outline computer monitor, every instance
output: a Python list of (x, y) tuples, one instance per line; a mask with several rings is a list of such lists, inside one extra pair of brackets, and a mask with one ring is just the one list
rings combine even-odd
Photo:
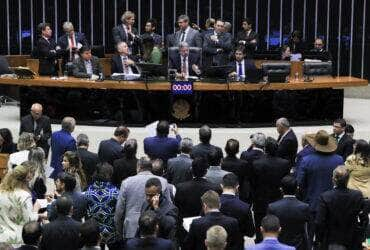
[(267, 76), (267, 81), (270, 82), (277, 82), (282, 83), (286, 82), (286, 78), (290, 75), (291, 68), (291, 64), (290, 63), (282, 62), (271, 62), (267, 63), (262, 63), (262, 69), (265, 76)]
[(140, 69), (142, 77), (155, 77), (166, 76), (166, 68), (165, 66), (161, 64), (145, 63), (137, 63), (136, 66)]
[(232, 72), (233, 68), (233, 66), (229, 65), (225, 65), (221, 66), (211, 66), (207, 67), (203, 73), (203, 77), (214, 81), (218, 81), (227, 82), (228, 76), (228, 74)]
[(303, 72), (305, 76), (317, 76), (332, 75), (332, 63), (331, 61), (325, 62), (309, 62), (305, 61), (303, 65)]

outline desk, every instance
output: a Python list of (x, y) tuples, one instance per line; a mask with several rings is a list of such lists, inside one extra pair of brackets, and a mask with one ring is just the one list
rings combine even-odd
[[(255, 84), (233, 83), (225, 84), (205, 82), (194, 82), (194, 96), (173, 96), (169, 94), (170, 86), (169, 82), (152, 82), (147, 84), (141, 81), (125, 81), (119, 82), (108, 80), (101, 82), (95, 82), (70, 77), (66, 80), (54, 80), (48, 77), (38, 77), (34, 79), (0, 79), (0, 85), (20, 86), (21, 106), (21, 116), (27, 114), (30, 106), (33, 102), (41, 102), (45, 107), (45, 113), (57, 123), (64, 115), (72, 115), (76, 117), (80, 124), (115, 125), (121, 122), (128, 124), (140, 126), (157, 119), (167, 119), (190, 126), (197, 126), (202, 123), (211, 123), (217, 126), (256, 126), (271, 125), (275, 119), (281, 116), (286, 116), (297, 124), (321, 124), (343, 116), (343, 88), (347, 87), (366, 86), (369, 81), (353, 77), (317, 77), (311, 82), (295, 81), (288, 83)], [(179, 99), (185, 99), (189, 104), (189, 116), (181, 121), (174, 117), (173, 103)]]

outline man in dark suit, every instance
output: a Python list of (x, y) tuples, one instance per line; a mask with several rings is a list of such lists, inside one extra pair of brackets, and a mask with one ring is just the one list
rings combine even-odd
[(53, 133), (51, 137), (51, 149), (52, 153), (50, 166), (55, 169), (54, 170), (51, 175), (50, 178), (56, 179), (59, 173), (63, 171), (62, 162), (63, 156), (66, 151), (76, 151), (76, 142), (74, 138), (73, 138), (71, 134), (74, 130), (76, 122), (73, 117), (64, 117), (61, 124), (62, 129)]
[(294, 132), (290, 127), (290, 124), (287, 118), (282, 117), (277, 120), (276, 123), (277, 132), (279, 133), (279, 136), (277, 140), (278, 145), (277, 156), (286, 159), (291, 163), (290, 167), (294, 166), (296, 156), (298, 147), (298, 141), (296, 136)]
[(212, 136), (212, 132), (211, 128), (207, 125), (203, 125), (199, 130), (199, 138), (200, 142), (198, 145), (194, 146), (190, 154), (193, 159), (197, 157), (201, 157), (205, 158), (209, 160), (209, 155), (211, 151), (215, 150), (222, 159), (223, 157), (223, 153), (221, 148), (214, 145), (210, 144), (210, 141)]
[(242, 236), (239, 230), (239, 225), (236, 219), (222, 214), (219, 209), (220, 207), (220, 201), (219, 196), (215, 191), (209, 190), (201, 197), (203, 210), (205, 215), (198, 219), (193, 220), (190, 226), (189, 233), (186, 238), (185, 243), (184, 249), (191, 250), (206, 250), (204, 243), (206, 238), (206, 233), (209, 228), (215, 225), (219, 225), (223, 227), (226, 231), (228, 236), (227, 239), (227, 245), (226, 249), (243, 249), (243, 241)]
[(136, 238), (132, 238), (127, 241), (123, 249), (128, 250), (146, 249), (157, 250), (173, 250), (173, 246), (172, 241), (157, 237), (157, 235), (159, 224), (158, 218), (157, 214), (153, 211), (146, 211), (140, 216), (139, 221), (139, 227), (140, 237)]
[(194, 29), (190, 27), (189, 22), (189, 17), (185, 15), (180, 15), (177, 20), (178, 26), (179, 26), (179, 30), (175, 32), (173, 39), (173, 46), (179, 46), (181, 42), (185, 42), (191, 47), (197, 47), (201, 48), (202, 46), (202, 39), (200, 34), (199, 31)]
[(345, 132), (346, 125), (346, 121), (343, 119), (338, 119), (334, 121), (333, 126), (333, 133), (332, 135), (335, 139), (338, 145), (336, 153), (341, 156), (342, 156), (344, 162), (346, 160), (349, 155), (353, 153), (353, 145), (355, 141), (348, 135)]
[(345, 166), (338, 166), (333, 172), (334, 189), (325, 192), (320, 195), (317, 215), (315, 220), (316, 230), (316, 242), (321, 248), (319, 249), (363, 249), (361, 245), (363, 241), (361, 235), (364, 235), (366, 227), (369, 221), (368, 214), (363, 211), (365, 203), (361, 192), (356, 190), (351, 190), (347, 188), (349, 173)]
[(97, 169), (97, 165), (99, 162), (99, 158), (97, 154), (92, 152), (88, 151), (89, 145), (89, 139), (87, 135), (85, 134), (79, 134), (77, 137), (77, 153), (80, 159), (82, 164), (82, 168), (84, 171), (87, 181), (88, 185), (92, 184), (93, 180), (93, 177)]
[(50, 146), (48, 140), (50, 139), (52, 131), (51, 130), (51, 123), (49, 117), (43, 114), (43, 109), (42, 105), (38, 103), (34, 103), (31, 107), (31, 110), (29, 115), (24, 116), (21, 120), (19, 134), (25, 132), (34, 134), (34, 138), (37, 146), (42, 148), (45, 153), (45, 158), (49, 157), (48, 156)]
[(295, 195), (297, 191), (297, 182), (293, 176), (285, 176), (281, 181), (281, 188), (284, 195), (282, 199), (275, 202), (269, 204), (267, 212), (268, 214), (272, 214), (278, 217), (280, 221), (282, 228), (281, 232), (278, 238), (280, 242), (288, 245), (293, 246), (298, 250), (306, 250), (310, 249), (308, 243), (307, 227), (310, 217), (309, 206), (305, 203), (298, 200)]
[(31, 221), (26, 223), (23, 227), (22, 232), (23, 245), (15, 250), (35, 250), (39, 249), (38, 246), (41, 239), (42, 233), (42, 229), (41, 224), (35, 221)]
[(191, 168), (192, 164), (192, 160), (190, 157), (190, 153), (192, 149), (193, 145), (192, 139), (188, 138), (183, 138), (180, 143), (180, 152), (181, 152), (177, 157), (169, 159), (167, 163), (167, 179), (171, 184), (176, 185), (180, 183), (188, 181), (192, 179)]
[(118, 126), (115, 130), (112, 138), (110, 139), (101, 141), (99, 145), (98, 154), (101, 163), (106, 162), (108, 162), (112, 166), (114, 161), (123, 157), (123, 149), (122, 145), (127, 139), (129, 135), (130, 131), (127, 127), (123, 126)]
[(50, 23), (40, 23), (38, 26), (39, 31), (41, 32), (41, 36), (38, 41), (37, 46), (37, 54), (39, 61), (39, 74), (48, 76), (57, 75), (57, 57), (58, 55), (56, 49), (56, 43), (52, 37), (52, 32)]
[(210, 66), (220, 66), (228, 64), (228, 58), (230, 53), (232, 49), (232, 38), (230, 33), (224, 33), (224, 21), (220, 20), (217, 20), (215, 26), (214, 32), (209, 34), (205, 35), (203, 45), (203, 49), (205, 57), (204, 59), (205, 63), (205, 67)]
[(209, 18), (206, 20), (205, 27), (205, 28), (202, 32), (201, 30), (201, 34), (202, 40), (205, 36), (206, 35), (214, 32), (214, 27), (216, 20), (213, 18)]
[(255, 233), (255, 229), (253, 220), (251, 212), (251, 208), (250, 204), (244, 202), (239, 199), (236, 195), (238, 191), (239, 187), (238, 178), (235, 174), (231, 173), (224, 176), (222, 184), (223, 192), (220, 198), (220, 204), (221, 202), (220, 210), (223, 214), (228, 216), (233, 217), (238, 220), (239, 224), (239, 229), (243, 236), (245, 235), (249, 237), (253, 237)]
[(158, 46), (162, 46), (162, 38), (160, 34), (155, 33), (157, 28), (157, 21), (154, 19), (149, 19), (146, 21), (145, 28), (145, 32), (143, 35), (143, 36), (148, 35), (146, 36), (150, 36), (154, 39), (153, 40), (154, 45)]
[(162, 193), (162, 187), (161, 183), (159, 179), (154, 177), (146, 181), (145, 190), (146, 200), (143, 204), (141, 211), (141, 214), (143, 214), (147, 211), (154, 211), (159, 219), (159, 227), (157, 235), (159, 237), (167, 239), (175, 239), (176, 226), (178, 215), (178, 209), (173, 205), (171, 201), (166, 198)]
[(58, 38), (57, 49), (60, 50), (60, 54), (62, 55), (63, 61), (63, 67), (65, 67), (65, 64), (69, 62), (71, 63), (80, 56), (78, 54), (79, 49), (83, 46), (87, 46), (88, 44), (87, 40), (85, 37), (84, 33), (76, 32), (74, 31), (74, 27), (72, 23), (67, 21), (63, 23), (63, 31), (66, 33), (62, 35), (62, 36)]
[(157, 135), (153, 137), (148, 137), (144, 139), (144, 152), (148, 155), (151, 160), (157, 159), (161, 159), (166, 164), (169, 159), (175, 157), (178, 152), (179, 148), (179, 144), (181, 140), (181, 136), (178, 133), (178, 129), (175, 123), (171, 129), (177, 137), (173, 138), (168, 137), (169, 132), (170, 128), (168, 121), (159, 121), (157, 125), (156, 132), (157, 130)]
[(235, 60), (229, 63), (228, 65), (232, 67), (232, 72), (228, 76), (238, 81), (242, 81), (244, 80), (246, 76), (248, 71), (252, 70), (256, 70), (256, 67), (253, 60), (247, 59), (246, 58), (246, 54), (244, 49), (240, 48), (239, 48), (237, 49), (236, 49), (234, 54), (235, 56)]
[(183, 79), (187, 79), (190, 76), (198, 76), (201, 74), (200, 65), (200, 55), (195, 53), (190, 53), (189, 49), (189, 45), (185, 42), (180, 42), (179, 45), (179, 53), (174, 54), (170, 54), (169, 59), (169, 69), (176, 69), (177, 71), (177, 75), (176, 73), (177, 78)]
[(140, 72), (136, 65), (135, 61), (136, 59), (132, 56), (129, 54), (129, 50), (128, 45), (124, 42), (120, 42), (116, 45), (118, 54), (114, 54), (112, 57), (111, 66), (111, 73), (137, 74)]
[(252, 21), (248, 18), (246, 18), (242, 20), (242, 26), (243, 30), (238, 32), (236, 41), (237, 45), (238, 46), (242, 46), (246, 51), (248, 58), (253, 58), (254, 50), (255, 52), (258, 42), (258, 34), (254, 31), (252, 29)]
[(253, 177), (251, 181), (253, 192), (252, 199), (253, 197), (253, 208), (257, 232), (256, 233), (256, 242), (262, 241), (262, 236), (259, 230), (262, 218), (266, 215), (266, 211), (269, 203), (273, 202), (281, 198), (280, 184), (283, 177), (289, 174), (290, 166), (289, 161), (281, 158), (277, 156), (277, 152), (278, 146), (276, 140), (270, 137), (266, 138), (265, 151), (266, 155), (254, 161), (252, 167)]
[(140, 40), (138, 34), (137, 29), (133, 27), (133, 26), (135, 22), (135, 15), (133, 12), (129, 11), (125, 11), (121, 18), (122, 24), (118, 25), (119, 26), (114, 27), (112, 31), (114, 44), (116, 45), (120, 42), (124, 42), (128, 45), (130, 54), (135, 55), (135, 56), (139, 54)]
[(98, 58), (92, 55), (90, 46), (83, 46), (79, 51), (80, 55), (81, 56), (74, 61), (73, 76), (79, 78), (91, 78), (94, 76), (101, 78), (103, 77), (103, 74), (102, 67)]
[(325, 46), (324, 41), (322, 38), (316, 38), (314, 42), (314, 48), (309, 51), (315, 54), (310, 55), (309, 59), (317, 59), (323, 61), (332, 61), (332, 56), (330, 52), (325, 50)]
[(57, 219), (45, 225), (44, 224), (42, 238), (40, 244), (40, 250), (64, 250), (66, 249), (71, 250), (76, 250), (80, 248), (79, 244), (80, 244), (79, 232), (80, 230), (80, 223), (74, 220), (70, 217), (72, 209), (72, 201), (67, 197), (61, 197), (56, 200), (56, 208), (58, 215)]
[(308, 142), (307, 138), (308, 134), (306, 134), (302, 136), (302, 140), (301, 143), (303, 148), (297, 153), (296, 157), (294, 173), (296, 175), (299, 170), (298, 169), (304, 157), (311, 154), (315, 152), (314, 148)]

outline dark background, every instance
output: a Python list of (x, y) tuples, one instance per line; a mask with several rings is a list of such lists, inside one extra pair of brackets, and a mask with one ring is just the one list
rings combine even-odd
[[(151, 16), (157, 19), (159, 24), (158, 33), (163, 34), (173, 33), (175, 17), (187, 12), (193, 22), (202, 26), (209, 15), (215, 18), (223, 18), (233, 24), (233, 31), (235, 35), (241, 27), (241, 19), (246, 16), (252, 19), (255, 23), (255, 28), (260, 35), (260, 49), (266, 48), (275, 49), (286, 41), (292, 29), (297, 29), (303, 31), (306, 41), (312, 45), (315, 35), (326, 39), (328, 35), (329, 49), (333, 56), (335, 63), (339, 65), (339, 75), (352, 75), (369, 79), (370, 69), (370, 32), (369, 17), (363, 24), (363, 14), (365, 9), (366, 16), (370, 16), (370, 3), (366, 0), (1, 0), (0, 17), (0, 54), (30, 54), (37, 38), (36, 25), (44, 20), (51, 23), (55, 36), (60, 36), (62, 31), (62, 23), (68, 19), (74, 23), (75, 29), (84, 32), (92, 45), (105, 45), (107, 54), (113, 52), (111, 29), (120, 21), (120, 17), (127, 8), (137, 14), (136, 27), (142, 31), (146, 20)], [(363, 45), (363, 28), (365, 24), (365, 39)], [(351, 45), (352, 43), (352, 60), (350, 57)], [(269, 25), (269, 39), (266, 38)], [(351, 40), (351, 26), (353, 35)], [(361, 59), (364, 52), (364, 60)], [(328, 17), (328, 7), (330, 12)]]

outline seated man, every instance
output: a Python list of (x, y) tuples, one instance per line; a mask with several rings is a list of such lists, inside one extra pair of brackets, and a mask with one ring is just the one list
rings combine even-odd
[(243, 81), (245, 78), (248, 70), (256, 70), (256, 67), (253, 61), (254, 60), (246, 59), (246, 54), (244, 49), (242, 48), (237, 48), (235, 52), (235, 60), (229, 63), (228, 65), (233, 67), (233, 69), (231, 73), (229, 73), (229, 77), (234, 79), (238, 81)]
[(325, 45), (323, 39), (319, 38), (316, 38), (314, 42), (314, 48), (309, 51), (316, 54), (317, 55), (312, 55), (311, 54), (310, 59), (316, 59), (324, 61), (331, 61), (332, 59), (330, 52), (325, 50)]
[(79, 52), (80, 56), (74, 63), (73, 75), (76, 77), (81, 78), (91, 78), (95, 75), (96, 76), (102, 77), (103, 73), (102, 72), (102, 67), (100, 63), (98, 58), (92, 55), (90, 46), (83, 46), (80, 50)]
[(119, 53), (112, 56), (111, 69), (112, 74), (115, 73), (133, 74), (137, 74), (139, 73), (139, 69), (137, 68), (135, 64), (135, 60), (129, 53), (129, 48), (126, 42), (119, 42), (117, 45), (117, 52)]
[(200, 55), (194, 54), (189, 52), (189, 46), (187, 42), (180, 42), (179, 47), (179, 53), (175, 54), (169, 56), (169, 69), (176, 69), (177, 71), (176, 77), (182, 79), (186, 79), (190, 76), (194, 76), (202, 74), (199, 66), (200, 64)]

